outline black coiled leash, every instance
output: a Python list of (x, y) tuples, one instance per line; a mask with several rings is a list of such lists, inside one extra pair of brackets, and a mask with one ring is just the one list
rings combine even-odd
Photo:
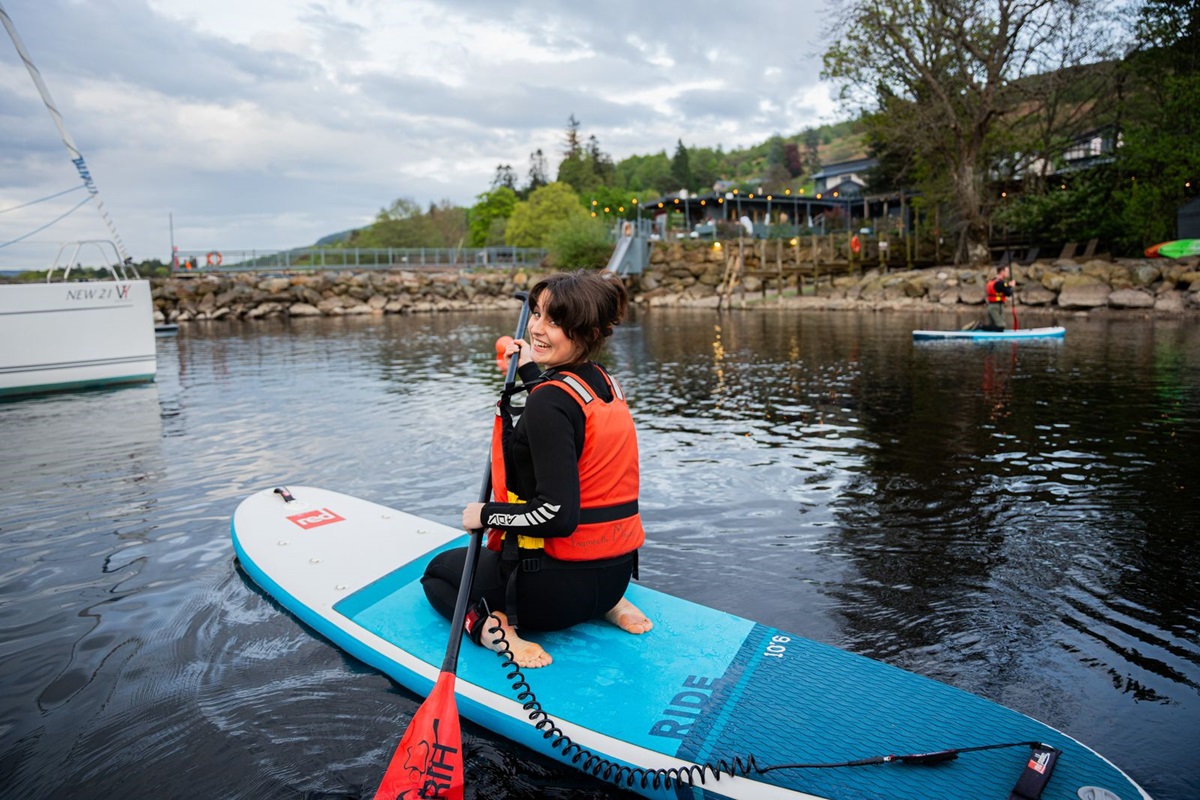
[(681, 767), (649, 769), (618, 764), (594, 753), (573, 741), (543, 709), (514, 659), (503, 630), (495, 616), (488, 614), (488, 622), (497, 621), (487, 632), (496, 636), (493, 644), (503, 661), (501, 667), (512, 669), (506, 675), (523, 709), (529, 712), (529, 718), (545, 739), (553, 739), (549, 747), (557, 750), (576, 767), (593, 776), (627, 788), (671, 789), (675, 785), (686, 787), (706, 784), (708, 777), (718, 782), (722, 776), (741, 777), (760, 775), (779, 770), (848, 768), (897, 763), (923, 766), (934, 765), (954, 760), (962, 753), (1017, 747), (1030, 747), (1032, 754), (1009, 800), (1038, 800), (1062, 751), (1038, 741), (1027, 741), (956, 748), (916, 754), (875, 756), (851, 761), (820, 763), (795, 763), (760, 766), (752, 754)]

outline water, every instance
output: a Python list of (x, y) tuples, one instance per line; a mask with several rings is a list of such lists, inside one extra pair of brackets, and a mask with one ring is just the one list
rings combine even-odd
[[(1158, 800), (1200, 797), (1200, 641), (1200, 502), (1200, 327), (1192, 320), (1068, 320), (1065, 342), (912, 344), (911, 328), (953, 325), (952, 318), (897, 314), (762, 312), (739, 314), (654, 310), (619, 328), (607, 359), (631, 396), (643, 452), (644, 584), (934, 677), (1023, 711), (1067, 732), (1114, 760)], [(514, 325), (515, 313), (186, 325), (177, 337), (160, 339), (156, 385), (0, 402), (0, 796), (18, 798), (169, 797), (278, 798), (369, 797), (419, 699), (317, 638), (252, 585), (234, 564), (228, 522), (240, 498), (281, 483), (327, 486), (452, 524), (478, 487), (499, 375), (491, 343)], [(469, 798), (619, 798), (627, 796), (467, 724)]]

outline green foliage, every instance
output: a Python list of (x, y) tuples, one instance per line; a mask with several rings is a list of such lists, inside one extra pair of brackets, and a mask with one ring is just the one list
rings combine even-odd
[(658, 153), (647, 155), (634, 155), (617, 163), (616, 168), (616, 184), (621, 187), (645, 197), (660, 196), (664, 190), (671, 182), (671, 162), (664, 150)]
[(499, 229), (502, 236), (506, 221), (512, 214), (518, 202), (516, 191), (507, 186), (499, 186), (489, 191), (478, 195), (476, 204), (468, 211), (469, 229), (467, 244), (471, 247), (483, 247), (503, 242), (492, 242), (492, 235), (497, 229), (497, 222), (501, 222)]
[(509, 219), (505, 234), (505, 241), (508, 245), (524, 247), (544, 247), (554, 229), (574, 218), (590, 218), (572, 187), (564, 183), (554, 182), (531, 192), (528, 200), (518, 203)]
[(600, 268), (606, 265), (613, 249), (613, 245), (606, 225), (599, 219), (587, 215), (571, 217), (551, 230), (546, 238), (545, 245), (549, 251), (550, 262), (559, 269)]
[(400, 198), (378, 213), (375, 222), (368, 226), (352, 232), (336, 246), (341, 247), (356, 248), (451, 247), (458, 246), (464, 241), (467, 231), (467, 213), (465, 209), (454, 205), (447, 200), (437, 204), (431, 204), (426, 214), (416, 202), (408, 198)]
[(682, 140), (678, 140), (676, 149), (671, 161), (670, 172), (671, 181), (670, 188), (672, 192), (681, 189), (693, 190), (693, 178), (690, 166), (688, 150), (683, 144)]

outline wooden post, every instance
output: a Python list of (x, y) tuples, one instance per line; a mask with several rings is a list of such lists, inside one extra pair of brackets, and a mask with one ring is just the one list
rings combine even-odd
[(777, 296), (782, 300), (784, 288), (784, 275), (782, 257), (782, 239), (776, 239), (776, 245), (777, 289)]

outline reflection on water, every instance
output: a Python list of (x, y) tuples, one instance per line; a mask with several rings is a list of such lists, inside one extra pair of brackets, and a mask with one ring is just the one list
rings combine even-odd
[[(1065, 342), (912, 344), (909, 331), (932, 323), (913, 314), (741, 313), (654, 310), (619, 328), (606, 357), (631, 397), (643, 454), (643, 513), (650, 537), (641, 565), (647, 585), (903, 666), (992, 698), (1061, 728), (1115, 760), (1159, 800), (1200, 796), (1200, 758), (1190, 744), (1199, 721), (1197, 452), (1200, 448), (1200, 332), (1190, 321), (1069, 321)], [(160, 340), (156, 385), (0, 403), (0, 503), (0, 779), (12, 796), (368, 797), (418, 700), (314, 636), (247, 581), (233, 563), (228, 519), (240, 498), (267, 485), (316, 483), (452, 523), (476, 490), (499, 384), (491, 343), (514, 325), (515, 313), (196, 325)], [(465, 729), (472, 797), (621, 797), (620, 793), (469, 726)]]

